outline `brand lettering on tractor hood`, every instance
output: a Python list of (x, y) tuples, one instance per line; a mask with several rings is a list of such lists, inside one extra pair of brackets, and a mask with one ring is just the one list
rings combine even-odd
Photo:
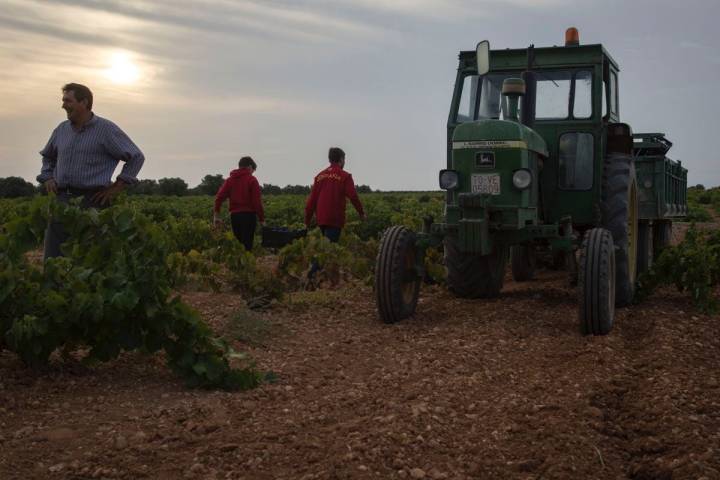
[(489, 148), (516, 148), (527, 149), (527, 142), (523, 141), (513, 141), (487, 140), (485, 141), (463, 141), (453, 142), (453, 149), (466, 149)]

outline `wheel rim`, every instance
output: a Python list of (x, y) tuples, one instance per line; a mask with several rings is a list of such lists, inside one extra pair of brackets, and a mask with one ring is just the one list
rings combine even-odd
[(404, 266), (401, 290), (402, 292), (403, 303), (406, 305), (412, 303), (415, 295), (415, 286), (417, 279), (417, 275), (415, 267), (415, 254), (414, 249), (408, 249), (405, 253), (404, 262)]
[(634, 282), (636, 278), (637, 260), (638, 224), (638, 216), (637, 187), (636, 182), (634, 178), (630, 185), (628, 204), (629, 209), (628, 214), (628, 264), (629, 274), (631, 282)]

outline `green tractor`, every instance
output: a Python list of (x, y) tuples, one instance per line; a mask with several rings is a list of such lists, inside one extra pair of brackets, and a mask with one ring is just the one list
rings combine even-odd
[(533, 279), (538, 253), (549, 253), (568, 270), (571, 282), (579, 288), (579, 320), (582, 334), (604, 335), (612, 330), (615, 307), (629, 304), (633, 299), (637, 277), (670, 240), (672, 219), (687, 214), (687, 170), (665, 155), (672, 144), (660, 133), (633, 135), (630, 126), (619, 121), (618, 66), (601, 45), (579, 45), (577, 29), (568, 29), (564, 47), (490, 50), (488, 41), (480, 42), (475, 51), (460, 51), (457, 76), (448, 121), (447, 168), (439, 172), (439, 185), (446, 193), (444, 220), (438, 224), (428, 217), (420, 233), (401, 226), (390, 227), (383, 235), (376, 264), (375, 281), (376, 302), (381, 319), (388, 324), (410, 316), (416, 311), (426, 250), (443, 245), (448, 289), (461, 298), (486, 298), (500, 295), (509, 262), (515, 282)]

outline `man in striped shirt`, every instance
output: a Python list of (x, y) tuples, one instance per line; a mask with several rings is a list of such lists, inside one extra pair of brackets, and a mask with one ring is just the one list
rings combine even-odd
[[(36, 180), (43, 183), (48, 192), (56, 193), (58, 201), (66, 203), (72, 198), (82, 198), (81, 203), (82, 208), (102, 208), (109, 205), (110, 201), (129, 184), (136, 183), (138, 174), (144, 162), (144, 156), (140, 150), (122, 130), (112, 122), (92, 113), (93, 95), (87, 86), (71, 83), (62, 88), (62, 108), (66, 111), (68, 120), (61, 122), (53, 132), (47, 144), (40, 153), (42, 157), (42, 169)], [(44, 255), (45, 259), (62, 255), (60, 245), (68, 238), (60, 221), (51, 220), (46, 231)], [(125, 162), (121, 171), (113, 184), (112, 176), (120, 160)]]

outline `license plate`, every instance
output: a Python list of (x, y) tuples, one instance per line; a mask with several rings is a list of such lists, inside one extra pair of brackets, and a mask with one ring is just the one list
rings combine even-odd
[(473, 174), (471, 177), (471, 189), (473, 193), (489, 194), (494, 195), (500, 195), (500, 174)]

